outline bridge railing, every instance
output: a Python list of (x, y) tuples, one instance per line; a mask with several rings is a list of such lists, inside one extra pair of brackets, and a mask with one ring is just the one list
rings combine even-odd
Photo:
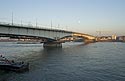
[(24, 27), (28, 28), (26, 27), (30, 28), (34, 28), (43, 29), (54, 30), (67, 31), (63, 29), (64, 30), (57, 28), (49, 28), (46, 26), (42, 26), (36, 25), (38, 26), (31, 24), (20, 24), (14, 23), (4, 22), (0, 22), (1, 26), (2, 25), (15, 26), (22, 27)]

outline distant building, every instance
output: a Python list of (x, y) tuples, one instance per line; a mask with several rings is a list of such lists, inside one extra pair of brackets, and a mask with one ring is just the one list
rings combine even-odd
[(117, 36), (116, 35), (112, 35), (112, 40), (116, 40)]
[(120, 36), (119, 35), (118, 40), (125, 41), (125, 36)]
[(110, 36), (103, 36), (98, 39), (100, 40), (111, 40), (113, 38)]

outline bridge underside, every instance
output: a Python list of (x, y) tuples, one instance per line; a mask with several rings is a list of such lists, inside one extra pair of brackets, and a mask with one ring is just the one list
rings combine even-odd
[[(40, 37), (36, 36), (38, 37), (34, 36), (22, 35), (8, 34), (6, 34), (0, 33), (0, 37), (9, 37), (13, 39), (26, 39), (39, 40), (39, 42), (44, 43), (43, 46), (44, 47), (62, 47), (62, 43), (66, 42), (66, 40), (63, 41), (61, 39), (62, 39), (70, 37), (74, 37), (71, 35), (63, 37), (62, 38), (58, 40), (48, 38), (44, 37)], [(78, 38), (82, 38), (85, 40), (82, 42), (86, 43), (90, 43), (95, 41), (93, 40), (91, 40), (87, 38), (81, 36), (77, 36)]]
[(28, 36), (24, 35), (20, 35), (8, 34), (4, 34), (0, 33), (0, 37), (10, 37), (12, 39), (18, 39), (18, 40), (22, 39), (26, 40), (25, 39), (35, 40), (39, 40), (40, 43), (43, 43), (43, 47), (46, 47), (44, 48), (49, 47), (62, 47), (62, 42), (61, 41), (57, 41), (57, 40), (44, 37)]
[(43, 37), (33, 36), (21, 35), (9, 34), (4, 34), (0, 33), (0, 37), (9, 37), (11, 39), (25, 39), (23, 40), (28, 39), (37, 40), (41, 40), (41, 43), (48, 42), (57, 41), (54, 39)]
[[(78, 41), (80, 39), (81, 42), (87, 43), (91, 43), (95, 42), (95, 39), (89, 39), (89, 38), (85, 36), (75, 35), (68, 35), (70, 36), (66, 36), (60, 39), (60, 42), (62, 40), (63, 41), (64, 39), (64, 42), (70, 41), (68, 42), (73, 41)], [(82, 38), (82, 42), (81, 40)]]

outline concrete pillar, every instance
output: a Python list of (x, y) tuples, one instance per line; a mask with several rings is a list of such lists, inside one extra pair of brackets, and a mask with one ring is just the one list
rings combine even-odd
[(62, 47), (62, 43), (56, 42), (45, 42), (43, 45), (44, 48), (49, 47)]

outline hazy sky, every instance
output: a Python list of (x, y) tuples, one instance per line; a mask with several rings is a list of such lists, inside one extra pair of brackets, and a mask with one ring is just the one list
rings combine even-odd
[(38, 23), (44, 26), (45, 25), (50, 26), (52, 20), (52, 25), (57, 27), (52, 27), (55, 28), (65, 29), (69, 30), (74, 31), (91, 34), (97, 35), (96, 31), (105, 31), (102, 33), (106, 34), (104, 33), (110, 34), (125, 35), (125, 0), (0, 0), (0, 21), (6, 21), (11, 22), (12, 16), (12, 11), (13, 13), (14, 22), (17, 23), (26, 23), (35, 24), (36, 20), (37, 20)]

